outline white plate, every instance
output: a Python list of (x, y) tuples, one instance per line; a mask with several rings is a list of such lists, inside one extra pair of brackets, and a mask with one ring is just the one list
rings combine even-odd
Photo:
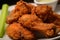
[[(0, 38), (0, 40), (12, 40), (5, 34), (3, 38)], [(60, 38), (60, 36), (58, 36), (53, 38), (47, 39), (37, 39), (40, 40), (51, 40), (55, 39)], [(13, 5), (9, 7), (8, 11), (10, 12), (14, 9), (15, 5)], [(60, 8), (60, 4), (58, 7), (57, 5), (56, 11), (59, 15), (60, 14), (60, 10), (59, 6)], [(32, 4), (35, 5), (37, 4)], [(0, 12), (1, 14), (1, 9)]]

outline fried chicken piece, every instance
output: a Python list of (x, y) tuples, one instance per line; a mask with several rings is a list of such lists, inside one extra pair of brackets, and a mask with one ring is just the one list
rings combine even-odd
[(29, 3), (27, 5), (26, 3), (28, 10), (29, 8), (29, 13), (31, 13), (31, 11), (35, 6)]
[(32, 13), (31, 12), (31, 11), (34, 6), (34, 5), (28, 3), (23, 1), (19, 1), (18, 3), (17, 1), (16, 10), (17, 10), (21, 11), (21, 15), (26, 14)]
[(15, 9), (21, 12), (20, 14), (23, 15), (23, 14), (27, 14), (29, 11), (29, 10), (26, 5), (27, 3), (23, 1), (19, 1), (19, 3), (18, 1), (15, 8), (17, 8)]
[(21, 16), (25, 14), (27, 14), (31, 13), (31, 11), (34, 6), (23, 1), (21, 1), (17, 2), (17, 3), (14, 10), (8, 15), (7, 20), (8, 25), (9, 24), (15, 21)]
[(30, 40), (28, 39), (33, 39), (34, 38), (32, 33), (26, 29), (22, 27), (19, 23), (12, 23), (14, 24), (10, 24), (7, 28), (7, 32), (8, 36), (10, 36), (12, 38), (17, 40), (22, 38), (23, 36), (23, 39)]
[(36, 23), (35, 25), (33, 21), (30, 26), (25, 26), (25, 27), (30, 29), (31, 30), (35, 30), (41, 33), (46, 37), (50, 37), (55, 36), (55, 32), (56, 28), (55, 30), (56, 26), (55, 28), (52, 24), (46, 24), (42, 23), (38, 25), (38, 23), (36, 21), (37, 25)]
[(38, 16), (39, 17), (43, 19), (44, 20), (46, 20), (49, 14), (50, 15), (52, 12), (52, 8), (50, 6), (46, 5), (41, 5), (36, 7), (36, 11), (35, 11)]
[(52, 24), (47, 24), (43, 23), (41, 19), (40, 19), (35, 15), (25, 14), (27, 15), (23, 15), (23, 16), (19, 18), (18, 22), (25, 26), (26, 27), (31, 29), (32, 30), (36, 30), (40, 32), (41, 34), (41, 32), (45, 34), (44, 35), (48, 37), (52, 37), (53, 36), (55, 32), (54, 31), (54, 26), (56, 25)]
[(43, 22), (48, 23), (53, 23), (57, 18), (55, 14), (57, 14), (53, 12), (52, 14), (47, 16), (47, 19)]
[(7, 17), (6, 23), (7, 22), (9, 24), (13, 23), (13, 22), (17, 21), (17, 19), (21, 16), (19, 15), (20, 13), (18, 10), (16, 13), (14, 9)]
[(26, 14), (24, 15), (23, 16), (19, 18), (18, 22), (22, 24), (24, 25), (22, 26), (29, 26), (30, 24), (30, 27), (33, 21), (34, 23), (34, 21), (38, 23), (38, 22), (42, 22), (42, 20), (40, 19), (35, 15)]
[(45, 37), (50, 37), (54, 36), (56, 28), (57, 27), (53, 24), (49, 24), (43, 23), (32, 23), (34, 24), (31, 24), (35, 26), (31, 27), (30, 26), (31, 30), (36, 30), (40, 32), (41, 34), (41, 31), (44, 36), (45, 34)]
[(60, 32), (60, 15), (54, 12), (53, 11), (52, 15), (49, 15), (51, 16), (47, 18), (46, 22), (48, 23), (52, 23), (56, 25), (56, 33)]
[(54, 23), (56, 25), (60, 25), (60, 15), (56, 14), (58, 13), (53, 12), (52, 15), (47, 16), (49, 17), (44, 21), (47, 23)]
[(21, 37), (20, 25), (16, 23), (12, 23), (14, 24), (11, 24), (8, 26), (6, 31), (7, 31), (8, 36), (14, 39), (20, 39)]
[(58, 16), (53, 10), (52, 12), (52, 8), (50, 6), (46, 5), (40, 5), (39, 7), (39, 5), (35, 7), (32, 9), (32, 14), (36, 14), (39, 18), (43, 20), (44, 23), (53, 23), (58, 17)]
[(33, 26), (25, 26), (26, 28), (30, 28), (30, 30), (35, 30), (41, 33), (46, 37), (50, 37), (55, 36), (55, 32), (56, 28), (54, 24), (50, 24), (40, 23), (33, 22), (31, 25)]

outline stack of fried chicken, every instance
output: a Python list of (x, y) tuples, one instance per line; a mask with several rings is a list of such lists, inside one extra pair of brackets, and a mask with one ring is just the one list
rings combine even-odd
[[(53, 10), (52, 12), (52, 8), (50, 6), (46, 5), (39, 5), (35, 6), (31, 4), (25, 2), (21, 0), (22, 1), (17, 2), (17, 3), (14, 10), (13, 9), (9, 15), (8, 14), (7, 20), (7, 24), (9, 24), (6, 31), (7, 35), (14, 40), (35, 40), (36, 36), (35, 37), (36, 34), (35, 33), (39, 32), (40, 35), (42, 35), (47, 38), (53, 37), (57, 35), (58, 35), (58, 34), (60, 31), (60, 15), (56, 14)], [(33, 31), (38, 31), (34, 33)]]

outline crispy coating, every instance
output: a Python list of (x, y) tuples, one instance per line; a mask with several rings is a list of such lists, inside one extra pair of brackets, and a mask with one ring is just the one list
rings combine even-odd
[(14, 39), (22, 39), (23, 36), (23, 39), (30, 40), (28, 39), (33, 39), (34, 38), (32, 33), (26, 29), (22, 27), (19, 23), (14, 23), (10, 25), (9, 25), (7, 29), (7, 32), (8, 36), (9, 36)]
[[(31, 11), (34, 6), (35, 5), (32, 5), (23, 1), (19, 1), (18, 3), (17, 1), (16, 10), (17, 10), (21, 11), (21, 15), (26, 14), (32, 13), (31, 12)], [(24, 12), (23, 13), (23, 11), (24, 11)]]
[(54, 24), (51, 24), (39, 23), (34, 22), (30, 25), (33, 25), (28, 27), (26, 25), (26, 27), (31, 29), (32, 30), (36, 30), (41, 33), (46, 37), (51, 37), (56, 35), (54, 35), (55, 33), (55, 29), (56, 29)]
[(25, 26), (29, 26), (30, 25), (31, 27), (32, 22), (38, 22), (36, 23), (41, 22), (43, 21), (40, 19), (35, 15), (26, 14), (24, 15), (23, 16), (19, 18), (18, 22), (24, 25)]
[(55, 26), (52, 24), (46, 24), (42, 23), (38, 25), (37, 24), (36, 29), (35, 28), (34, 26), (35, 31), (36, 30), (39, 30), (42, 31), (43, 35), (45, 35), (45, 37), (51, 37), (56, 35), (54, 35), (55, 33)]
[(54, 13), (52, 13), (52, 14), (47, 16), (47, 19), (43, 22), (48, 23), (52, 23), (57, 19)]
[(7, 31), (8, 36), (12, 38), (17, 40), (17, 39), (21, 38), (21, 36), (20, 25), (15, 23), (14, 23), (12, 24), (11, 24), (8, 26), (6, 31)]
[[(55, 23), (60, 24), (59, 22), (60, 16), (60, 15), (56, 14), (53, 10), (52, 12), (52, 8), (50, 6), (46, 5), (39, 5), (41, 6), (37, 5), (39, 6), (33, 7), (31, 12), (33, 13), (31, 14), (35, 14), (41, 19), (43, 19), (41, 20), (45, 23), (52, 23), (55, 22), (53, 23), (57, 24)], [(58, 22), (57, 23), (57, 21), (58, 21)]]
[(30, 14), (31, 12), (31, 11), (35, 6), (31, 4), (28, 3), (27, 5), (27, 9), (28, 7)]
[(7, 22), (9, 24), (13, 23), (13, 22), (17, 21), (17, 19), (21, 16), (19, 15), (20, 13), (18, 10), (16, 13), (14, 9), (7, 17), (6, 23)]
[(56, 25), (60, 25), (60, 15), (58, 15), (58, 14), (54, 12), (50, 15), (49, 15), (45, 21), (47, 23), (54, 23)]
[(19, 17), (25, 14), (27, 14), (31, 13), (31, 11), (34, 6), (23, 1), (21, 1), (17, 2), (17, 3), (14, 10), (8, 15), (7, 19), (7, 23), (10, 24), (17, 20)]
[[(11, 13), (11, 15), (10, 13), (8, 17), (7, 18), (7, 23), (10, 23), (18, 19), (18, 17), (19, 17), (24, 14), (28, 13), (28, 8), (26, 7), (26, 3), (22, 1), (23, 2), (18, 1), (20, 2), (17, 2), (17, 4), (15, 8)], [(24, 11), (24, 12), (23, 13), (23, 11)]]
[[(54, 33), (53, 27), (54, 28), (54, 24), (44, 24), (44, 23), (43, 24), (41, 20), (38, 20), (37, 18), (39, 18), (32, 15), (32, 16), (28, 14), (24, 15), (19, 20), (20, 23), (22, 23), (22, 25), (26, 26), (27, 28), (31, 28), (31, 30), (36, 30), (39, 31), (41, 33), (42, 30), (42, 33), (44, 33), (44, 34), (46, 37), (52, 37)], [(36, 21), (38, 21), (37, 23)], [(32, 18), (31, 18), (32, 17)], [(34, 17), (34, 18), (33, 18)], [(36, 19), (37, 19), (37, 20)], [(39, 22), (40, 21), (40, 22)], [(29, 26), (30, 25), (30, 26)]]
[(52, 12), (52, 8), (50, 6), (46, 5), (40, 5), (42, 6), (37, 6), (36, 9), (36, 11), (35, 11), (38, 16), (39, 17), (43, 19), (44, 20), (46, 20), (48, 15), (50, 15)]
[(15, 8), (17, 8), (15, 9), (21, 12), (20, 14), (23, 15), (23, 14), (27, 14), (29, 11), (26, 5), (27, 3), (23, 1), (19, 1), (19, 3), (18, 1)]

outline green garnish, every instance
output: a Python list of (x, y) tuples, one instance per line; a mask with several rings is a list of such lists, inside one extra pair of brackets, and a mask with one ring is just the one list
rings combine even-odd
[(8, 14), (8, 5), (7, 4), (3, 4), (2, 8), (2, 12), (0, 16), (0, 38), (2, 38), (4, 36), (5, 32), (5, 28), (6, 18)]

